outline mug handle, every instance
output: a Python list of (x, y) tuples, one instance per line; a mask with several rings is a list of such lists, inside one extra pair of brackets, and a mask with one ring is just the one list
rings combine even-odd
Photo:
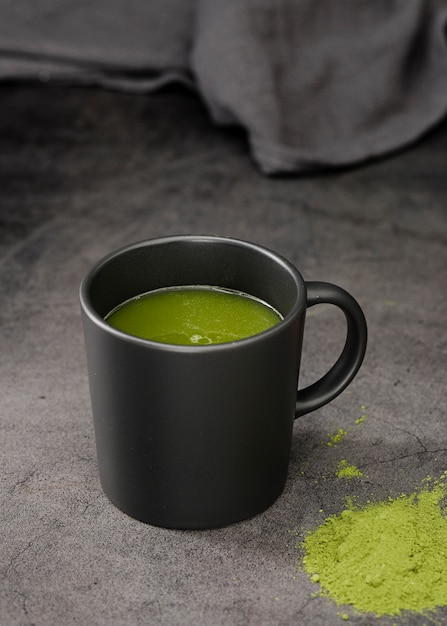
[(358, 303), (347, 291), (331, 283), (310, 281), (306, 282), (307, 292), (307, 308), (322, 303), (332, 304), (340, 308), (345, 315), (347, 323), (347, 333), (346, 340), (343, 350), (338, 359), (329, 371), (316, 382), (302, 389), (297, 391), (295, 418), (302, 416), (323, 406), (339, 395), (350, 383), (357, 373), (362, 363), (365, 354), (367, 342), (367, 326), (364, 314)]

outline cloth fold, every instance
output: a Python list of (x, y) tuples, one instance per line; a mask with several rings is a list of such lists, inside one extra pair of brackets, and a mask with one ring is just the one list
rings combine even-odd
[(239, 125), (246, 130), (253, 158), (265, 174), (306, 172), (353, 164), (384, 155), (413, 142), (446, 116), (447, 108), (447, 0), (344, 0), (340, 3), (329, 0), (156, 0), (150, 3), (129, 3), (125, 0), (22, 0), (18, 2), (0, 1), (0, 79), (58, 80), (149, 93), (171, 82), (180, 82), (197, 91), (217, 125)]

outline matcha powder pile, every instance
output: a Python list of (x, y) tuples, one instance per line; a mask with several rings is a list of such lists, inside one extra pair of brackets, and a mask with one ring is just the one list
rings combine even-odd
[(423, 612), (447, 605), (447, 519), (443, 513), (443, 502), (447, 494), (447, 471), (440, 480), (432, 482), (416, 493), (377, 503), (371, 503), (363, 507), (350, 506), (340, 514), (329, 518), (318, 528), (306, 536), (303, 545), (305, 550), (304, 567), (312, 581), (320, 583), (323, 594), (331, 597), (338, 604), (347, 604), (362, 612), (373, 612), (378, 617), (382, 615), (399, 615), (403, 611)]

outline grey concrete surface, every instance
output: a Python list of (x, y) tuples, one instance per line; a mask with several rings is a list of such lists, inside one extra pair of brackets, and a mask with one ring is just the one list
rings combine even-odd
[[(190, 94), (170, 91), (147, 97), (65, 87), (9, 84), (0, 89), (0, 386), (0, 460), (1, 482), (0, 623), (6, 626), (84, 624), (99, 625), (276, 626), (341, 624), (341, 606), (313, 594), (317, 589), (302, 570), (300, 544), (306, 530), (316, 528), (327, 515), (341, 511), (347, 496), (378, 500), (416, 489), (427, 475), (438, 476), (447, 468), (446, 394), (447, 336), (447, 126), (443, 126), (412, 148), (385, 160), (354, 169), (300, 178), (263, 178), (252, 164), (242, 133), (214, 128), (199, 102)], [(159, 235), (190, 232), (230, 235), (267, 245), (294, 261), (307, 280), (330, 280), (350, 290), (363, 307), (369, 324), (369, 346), (362, 370), (347, 391), (329, 405), (296, 421), (288, 481), (283, 495), (268, 511), (250, 520), (225, 528), (198, 532), (174, 531), (151, 527), (125, 516), (108, 501), (99, 486), (77, 291), (84, 272), (104, 254), (124, 244)], [(327, 370), (343, 344), (344, 323), (331, 306), (308, 311), (301, 384), (307, 384)], [(334, 474), (341, 458), (361, 468), (364, 477), (346, 482)], [(396, 619), (351, 614), (349, 624), (392, 625)], [(401, 617), (400, 624), (424, 624), (426, 618), (412, 614)], [(337, 446), (325, 445), (340, 427), (347, 433)], [(438, 623), (447, 625), (447, 609), (436, 612)]]

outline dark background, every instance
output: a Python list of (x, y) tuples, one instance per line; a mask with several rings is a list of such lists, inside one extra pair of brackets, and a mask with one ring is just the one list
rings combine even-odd
[[(340, 624), (342, 607), (312, 594), (318, 589), (301, 569), (299, 545), (306, 531), (316, 528), (324, 518), (343, 509), (346, 496), (377, 500), (416, 490), (427, 475), (438, 477), (447, 466), (446, 419), (447, 299), (447, 128), (445, 123), (409, 149), (360, 167), (306, 176), (266, 178), (251, 161), (244, 132), (215, 128), (200, 100), (186, 90), (170, 89), (148, 96), (69, 86), (9, 82), (0, 87), (0, 413), (1, 537), (0, 621), (9, 626), (28, 624), (133, 624), (215, 626)], [(263, 515), (227, 528), (201, 532), (171, 531), (148, 526), (127, 517), (107, 501), (99, 486), (78, 300), (79, 281), (92, 263), (113, 249), (141, 239), (176, 233), (209, 233), (249, 239), (277, 250), (296, 264), (307, 280), (330, 280), (349, 290), (363, 306), (369, 325), (369, 346), (362, 369), (347, 391), (329, 405), (296, 421), (288, 481), (283, 496)], [(308, 311), (302, 385), (324, 373), (342, 346), (344, 327), (336, 309), (321, 306)], [(342, 458), (362, 469), (363, 478), (343, 481), (334, 474)], [(335, 447), (326, 444), (340, 427), (348, 433)], [(371, 615), (351, 615), (349, 624), (371, 624)], [(402, 624), (425, 624), (420, 615), (405, 615)], [(447, 623), (446, 608), (436, 614), (437, 623)], [(384, 617), (373, 623), (391, 625), (397, 620)]]

